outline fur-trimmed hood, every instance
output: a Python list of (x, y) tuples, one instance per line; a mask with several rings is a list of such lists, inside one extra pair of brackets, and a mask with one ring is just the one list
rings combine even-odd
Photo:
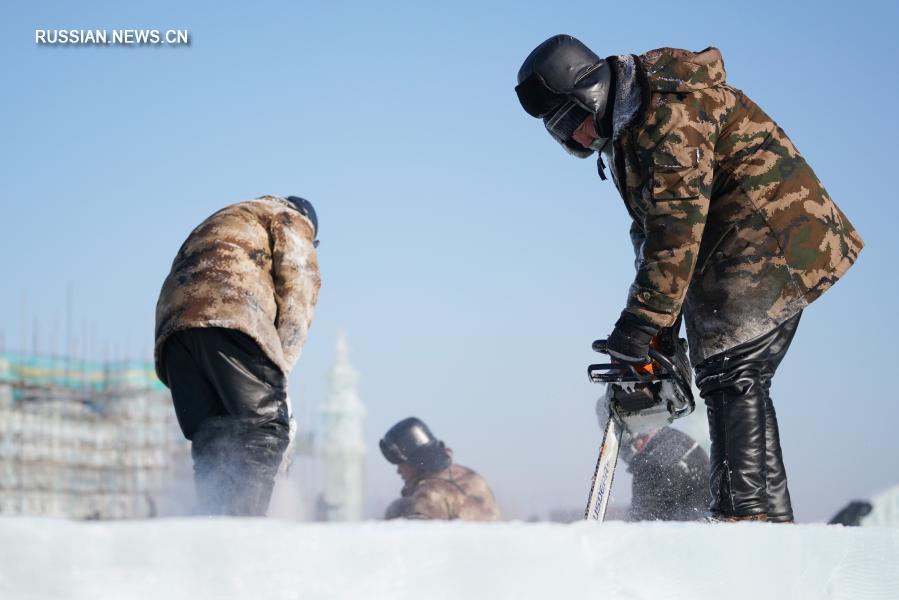
[(650, 94), (654, 92), (669, 93), (673, 92), (687, 93), (713, 87), (724, 82), (726, 77), (723, 60), (718, 49), (711, 47), (697, 53), (681, 49), (663, 48), (652, 50), (642, 55), (616, 55), (606, 58), (615, 71), (615, 96), (612, 121), (614, 141), (628, 128), (642, 120), (648, 107)]

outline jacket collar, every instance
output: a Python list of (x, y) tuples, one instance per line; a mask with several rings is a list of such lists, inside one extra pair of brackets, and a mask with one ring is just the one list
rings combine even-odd
[(642, 121), (645, 116), (649, 100), (650, 92), (645, 71), (638, 57), (634, 55), (615, 55), (607, 59), (612, 66), (615, 74), (615, 95), (612, 114), (612, 141), (614, 142), (631, 126)]
[(632, 123), (639, 112), (641, 107), (642, 94), (639, 86), (637, 74), (638, 67), (636, 57), (632, 55), (621, 55), (612, 57), (608, 60), (615, 70), (615, 96), (612, 115), (612, 140), (618, 138), (623, 130)]

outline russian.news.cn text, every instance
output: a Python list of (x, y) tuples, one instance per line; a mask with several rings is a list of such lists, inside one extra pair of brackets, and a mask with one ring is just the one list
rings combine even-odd
[(191, 42), (190, 32), (185, 29), (170, 29), (164, 30), (148, 29), (36, 29), (34, 33), (35, 44), (41, 45), (100, 46), (122, 45), (127, 46), (177, 45), (189, 46)]

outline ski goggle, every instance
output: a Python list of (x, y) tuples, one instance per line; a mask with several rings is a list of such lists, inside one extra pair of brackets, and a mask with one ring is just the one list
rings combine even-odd
[(564, 101), (563, 94), (549, 86), (539, 73), (533, 73), (514, 88), (522, 107), (531, 117), (541, 118), (550, 112)]
[(590, 112), (572, 100), (568, 100), (552, 112), (543, 117), (545, 128), (555, 137), (564, 142), (571, 140), (573, 134), (587, 118), (591, 116)]

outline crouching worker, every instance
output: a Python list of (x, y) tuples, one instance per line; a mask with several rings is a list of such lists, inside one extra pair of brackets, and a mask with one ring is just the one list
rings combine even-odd
[(677, 429), (667, 427), (633, 436), (622, 450), (622, 457), (632, 475), (632, 502), (628, 520), (698, 521), (705, 519), (709, 500), (708, 486), (709, 468), (709, 457), (696, 441)]
[[(698, 521), (706, 519), (709, 500), (708, 482), (709, 474), (709, 456), (699, 443), (682, 431), (669, 427), (647, 429), (634, 433), (623, 431), (619, 457), (627, 466), (632, 476), (631, 503), (627, 518), (631, 521), (659, 520), (664, 521)], [(609, 418), (607, 398), (601, 397), (597, 402), (595, 408), (600, 429), (604, 430)]]
[(170, 388), (178, 421), (185, 437), (191, 440), (196, 490), (201, 509), (208, 514), (265, 516), (278, 470), (290, 442), (290, 408), (287, 393), (287, 376), (299, 357), (311, 322), (320, 287), (316, 250), (317, 218), (311, 203), (299, 197), (265, 196), (228, 206), (209, 217), (194, 230), (180, 248), (162, 288), (156, 310), (155, 367), (160, 380)]
[(388, 507), (385, 518), (430, 519), (480, 521), (496, 521), (500, 516), (493, 493), (483, 478), (469, 468), (452, 463), (452, 451), (436, 438), (424, 423), (417, 418), (411, 417), (399, 422), (388, 431), (380, 442), (381, 452), (390, 463), (397, 465), (397, 471), (404, 481), (401, 496)]

